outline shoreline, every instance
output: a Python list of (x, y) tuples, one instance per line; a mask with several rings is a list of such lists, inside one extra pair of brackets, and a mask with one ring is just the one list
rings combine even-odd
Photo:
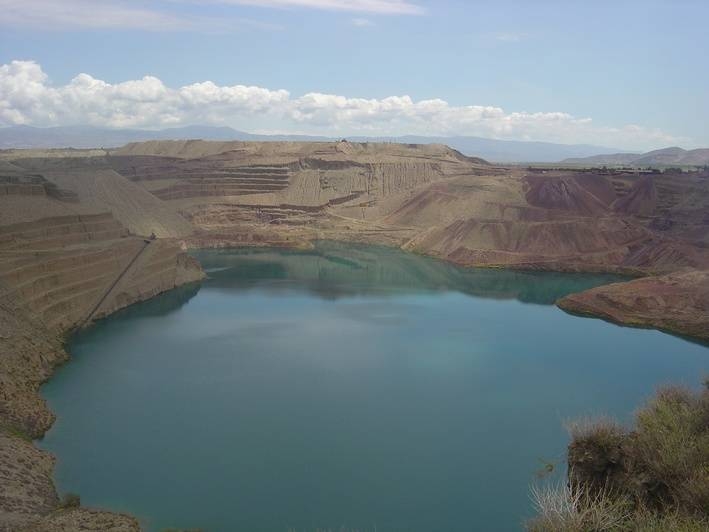
[[(81, 318), (73, 326), (51, 325), (33, 315), (24, 302), (8, 293), (6, 303), (0, 307), (0, 339), (4, 341), (3, 352), (8, 355), (2, 361), (9, 372), (4, 390), (0, 390), (4, 402), (0, 411), (0, 466), (0, 479), (4, 487), (0, 500), (0, 532), (92, 530), (129, 532), (141, 530), (138, 521), (130, 515), (79, 506), (74, 502), (62, 501), (56, 487), (54, 475), (55, 456), (36, 445), (57, 419), (41, 395), (40, 388), (53, 377), (58, 368), (71, 359), (68, 344), (71, 335), (86, 323)], [(152, 244), (147, 257), (111, 278), (101, 303), (91, 311), (92, 321), (104, 318), (134, 303), (147, 300), (172, 289), (201, 281), (204, 277), (201, 267), (169, 240), (158, 240)]]
[[(17, 429), (15, 435), (8, 434), (13, 430), (12, 424), (0, 429), (0, 435), (21, 440), (26, 445), (31, 446), (33, 450), (43, 456), (42, 461), (50, 460), (52, 494), (47, 494), (48, 499), (54, 501), (54, 508), (47, 513), (30, 522), (31, 527), (45, 526), (42, 521), (58, 519), (69, 520), (74, 523), (99, 519), (106, 525), (114, 521), (119, 530), (140, 530), (140, 524), (134, 517), (106, 510), (82, 507), (67, 509), (60, 507), (53, 472), (54, 456), (36, 446), (36, 442), (41, 440), (54, 421), (54, 414), (50, 412), (52, 421), (35, 434), (29, 434)], [(577, 310), (573, 303), (575, 297), (580, 297), (587, 293), (654, 278), (650, 275), (644, 273), (644, 277), (631, 278), (627, 281), (605, 285), (583, 292), (566, 296), (555, 303), (557, 307), (572, 314), (606, 320), (621, 326), (635, 327), (639, 326), (686, 337), (684, 325), (658, 327), (649, 322), (634, 322), (606, 314), (601, 310)], [(566, 268), (554, 268), (524, 267), (525, 265), (504, 266), (486, 265), (478, 266), (462, 265), (446, 259), (399, 248), (404, 252), (419, 255), (466, 269), (472, 268), (529, 272), (572, 274), (591, 274), (595, 273), (620, 274), (617, 268), (600, 268), (596, 266), (583, 271), (576, 265)], [(212, 250), (247, 249), (252, 248), (298, 250), (312, 249), (314, 242), (309, 240), (307, 247), (301, 243), (289, 242), (287, 246), (262, 243), (257, 245), (215, 246), (189, 247), (189, 251)], [(61, 349), (57, 360), (39, 386), (49, 381), (58, 368), (70, 360), (71, 355), (67, 347), (71, 336), (82, 327), (74, 327), (63, 332), (60, 340)], [(136, 299), (126, 305), (119, 306), (98, 316), (93, 322), (108, 317), (132, 304), (148, 300), (169, 290), (192, 284), (200, 283), (201, 279), (180, 284), (166, 290), (157, 291)], [(698, 336), (687, 340), (704, 343), (704, 338)], [(346, 245), (352, 241), (328, 239)], [(384, 247), (397, 249), (396, 246), (379, 243)], [(41, 396), (38, 386), (37, 394)], [(634, 271), (637, 276), (640, 272)], [(193, 260), (198, 260), (190, 255)]]
[(709, 316), (706, 311), (709, 303), (709, 270), (694, 270), (658, 276), (648, 276), (621, 283), (614, 283), (563, 297), (556, 303), (559, 308), (572, 314), (593, 317), (623, 326), (651, 329), (678, 336), (702, 344), (709, 344)]

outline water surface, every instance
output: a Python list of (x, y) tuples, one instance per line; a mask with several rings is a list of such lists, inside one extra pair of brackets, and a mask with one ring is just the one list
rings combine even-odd
[(531, 511), (527, 488), (549, 461), (562, 471), (566, 437), (563, 420), (589, 414), (613, 414), (626, 421), (659, 384), (675, 382), (696, 386), (709, 367), (709, 349), (656, 331), (622, 328), (602, 321), (567, 315), (552, 305), (562, 295), (615, 280), (610, 277), (460, 269), (440, 262), (384, 248), (320, 243), (315, 251), (242, 250), (198, 253), (211, 278), (199, 286), (184, 287), (118, 313), (71, 339), (72, 360), (42, 390), (59, 419), (41, 444), (58, 455), (56, 474), (59, 490), (79, 493), (84, 504), (137, 514), (148, 530), (199, 527), (206, 531), (313, 531), (317, 530), (418, 531), (518, 530)]

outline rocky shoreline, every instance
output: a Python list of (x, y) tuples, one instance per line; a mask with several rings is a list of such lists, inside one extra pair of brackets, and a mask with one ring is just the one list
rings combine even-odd
[[(3, 298), (0, 311), (0, 437), (0, 531), (50, 532), (84, 530), (131, 532), (141, 530), (138, 521), (132, 516), (81, 507), (65, 507), (54, 485), (54, 456), (35, 447), (32, 440), (39, 438), (51, 427), (55, 418), (40, 394), (40, 386), (50, 378), (56, 369), (71, 358), (65, 349), (65, 338), (76, 327), (83, 325), (79, 320), (67, 326), (48, 326), (47, 321), (34, 316), (17, 292), (0, 283)], [(127, 271), (109, 287), (106, 298), (94, 310), (90, 318), (95, 319), (106, 316), (133, 303), (149, 299), (167, 290), (201, 280), (204, 274), (196, 261), (180, 251), (175, 242), (153, 241)]]
[(623, 325), (646, 328), (652, 328), (702, 341), (709, 342), (709, 270), (681, 272), (660, 276), (646, 277), (626, 282), (603, 286), (562, 298), (556, 304), (562, 309), (570, 313), (601, 318)]
[[(38, 363), (33, 366), (35, 375), (30, 379), (34, 406), (21, 417), (3, 411), (2, 421), (11, 420), (11, 426), (21, 426), (20, 432), (0, 431), (0, 464), (16, 463), (21, 465), (13, 469), (0, 470), (0, 478), (6, 488), (0, 501), (3, 514), (0, 530), (64, 531), (82, 529), (86, 530), (133, 531), (141, 530), (138, 521), (131, 516), (86, 508), (61, 508), (60, 500), (53, 483), (54, 458), (47, 452), (37, 449), (29, 438), (40, 438), (53, 422), (54, 416), (39, 395), (39, 385), (51, 377), (54, 369), (69, 359), (60, 337), (39, 335), (34, 331), (35, 338), (41, 340), (31, 345)], [(656, 328), (709, 341), (709, 315), (706, 311), (709, 298), (709, 272), (693, 272), (657, 277), (647, 277), (604, 286), (562, 298), (556, 305), (568, 312), (606, 319), (624, 325)], [(101, 315), (107, 316), (129, 304), (146, 300), (165, 291), (157, 288), (137, 295)], [(174, 286), (198, 280), (189, 275)], [(251, 241), (249, 245), (270, 245)], [(221, 241), (217, 246), (209, 247), (225, 247)]]

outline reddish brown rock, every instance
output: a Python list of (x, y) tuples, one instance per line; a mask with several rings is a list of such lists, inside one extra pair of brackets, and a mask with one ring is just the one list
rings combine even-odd
[(558, 306), (569, 312), (597, 316), (620, 324), (641, 327), (650, 327), (709, 341), (709, 270), (675, 273), (658, 277), (650, 277), (598, 287), (587, 291), (567, 296), (558, 301)]

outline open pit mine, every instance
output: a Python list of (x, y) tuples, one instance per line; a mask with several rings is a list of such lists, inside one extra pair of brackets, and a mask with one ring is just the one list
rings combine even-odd
[(562, 170), (496, 166), (441, 145), (416, 145), (360, 143), (213, 142), (195, 141), (148, 141), (110, 150), (0, 150), (0, 435), (0, 530), (138, 530), (138, 522), (129, 516), (80, 508), (54, 513), (60, 503), (53, 481), (53, 457), (31, 443), (51, 427), (54, 419), (38, 389), (68, 357), (63, 345), (66, 334), (131, 304), (205, 277), (199, 263), (185, 252), (190, 249), (243, 246), (308, 247), (317, 239), (381, 244), (471, 267), (626, 274), (629, 280), (565, 297), (557, 305), (569, 312), (595, 316), (623, 324), (659, 329), (709, 342), (709, 172), (675, 174), (612, 170)]

